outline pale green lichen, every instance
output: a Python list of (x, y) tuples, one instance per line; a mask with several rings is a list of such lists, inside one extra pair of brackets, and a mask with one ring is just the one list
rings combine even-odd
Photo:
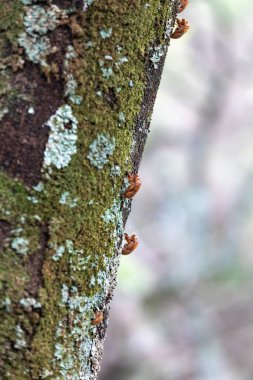
[(44, 168), (54, 166), (58, 169), (60, 169), (68, 165), (72, 157), (77, 151), (76, 147), (77, 137), (77, 120), (73, 114), (70, 105), (63, 105), (57, 110), (55, 115), (51, 116), (46, 125), (50, 128), (50, 132), (44, 155)]
[(46, 37), (44, 36), (40, 37), (28, 36), (27, 34), (23, 33), (19, 35), (18, 41), (20, 46), (24, 48), (27, 56), (29, 60), (36, 64), (41, 64), (41, 66), (47, 66), (46, 57), (52, 53), (56, 52), (55, 48), (52, 48), (50, 44), (50, 40)]
[[(24, 49), (29, 60), (36, 64), (40, 64), (42, 66), (47, 66), (47, 56), (59, 50), (56, 46), (51, 46), (50, 40), (47, 33), (56, 29), (56, 28), (61, 22), (67, 18), (66, 12), (55, 5), (51, 4), (49, 6), (45, 6), (35, 5), (28, 7), (26, 13), (24, 17), (23, 24), (25, 28), (25, 32), (21, 33), (18, 38), (18, 42), (20, 46)], [(25, 5), (29, 5), (32, 3), (28, 0)]]
[(32, 36), (35, 35), (45, 35), (46, 33), (55, 29), (59, 23), (59, 20), (63, 13), (62, 10), (55, 5), (51, 5), (45, 8), (37, 5), (28, 8), (23, 21), (26, 31), (26, 33)]
[(106, 134), (99, 134), (95, 140), (91, 143), (89, 148), (89, 152), (87, 156), (92, 166), (97, 167), (95, 168), (102, 169), (109, 161), (109, 157), (113, 154), (115, 147), (115, 138), (110, 136)]
[(28, 253), (29, 249), (29, 240), (21, 237), (17, 237), (13, 239), (11, 243), (11, 248), (17, 253), (21, 255), (26, 255)]

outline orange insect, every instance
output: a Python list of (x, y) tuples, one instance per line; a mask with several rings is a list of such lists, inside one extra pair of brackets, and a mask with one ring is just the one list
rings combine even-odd
[(178, 13), (182, 12), (187, 7), (189, 3), (189, 0), (180, 0), (179, 3), (179, 8)]
[(93, 324), (91, 325), (99, 325), (103, 320), (104, 316), (102, 311), (97, 311), (95, 314), (95, 316), (91, 323)]
[(137, 247), (139, 243), (138, 240), (137, 236), (134, 234), (130, 236), (126, 233), (124, 235), (126, 242), (122, 250), (122, 255), (127, 255), (134, 251)]
[(177, 19), (177, 26), (175, 30), (171, 35), (171, 38), (177, 39), (184, 35), (188, 30), (189, 30), (190, 26), (187, 20), (183, 19)]
[(128, 177), (129, 185), (125, 191), (123, 195), (124, 198), (132, 198), (139, 190), (141, 186), (141, 181), (139, 176), (134, 174), (128, 174)]

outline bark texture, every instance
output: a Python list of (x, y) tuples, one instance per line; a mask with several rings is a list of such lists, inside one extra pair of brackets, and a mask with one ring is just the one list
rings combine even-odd
[[(168, 45), (178, 6), (178, 0), (125, 1), (111, 0), (51, 0), (2, 0), (0, 6), (0, 123), (0, 195), (1, 199), (0, 236), (1, 257), (0, 266), (0, 347), (0, 379), (25, 380), (49, 379), (60, 380), (91, 380), (96, 378), (102, 354), (110, 303), (115, 285), (125, 222), (131, 207), (131, 200), (124, 200), (121, 195), (127, 185), (127, 173), (137, 172), (147, 135), (154, 102)], [(103, 311), (104, 321), (97, 326), (90, 323), (96, 311)]]

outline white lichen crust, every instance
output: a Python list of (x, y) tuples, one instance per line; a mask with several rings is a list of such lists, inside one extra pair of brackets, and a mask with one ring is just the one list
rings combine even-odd
[(24, 16), (23, 24), (25, 28), (25, 31), (19, 35), (18, 40), (20, 47), (24, 49), (27, 57), (30, 61), (43, 67), (48, 66), (47, 57), (51, 54), (59, 50), (56, 46), (51, 46), (50, 40), (47, 33), (55, 30), (58, 25), (68, 18), (65, 11), (53, 4), (41, 6), (42, 5), (32, 5), (35, 1), (27, 0), (22, 0), (23, 5), (31, 5), (27, 10)]
[(62, 105), (57, 111), (55, 115), (51, 116), (46, 125), (50, 128), (50, 132), (44, 155), (44, 168), (53, 166), (60, 169), (68, 165), (72, 157), (77, 151), (76, 145), (77, 139), (77, 120), (73, 114), (70, 105)]

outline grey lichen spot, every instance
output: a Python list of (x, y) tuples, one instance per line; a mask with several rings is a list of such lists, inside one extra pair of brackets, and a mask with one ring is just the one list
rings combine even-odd
[(119, 122), (119, 126), (121, 126), (124, 122), (125, 124), (126, 120), (124, 112), (120, 111), (122, 112), (119, 112), (118, 117)]
[(39, 0), (21, 0), (21, 2), (25, 5), (33, 5), (31, 4), (41, 1)]
[(115, 247), (117, 244), (117, 242), (123, 232), (123, 222), (121, 208), (121, 202), (115, 200), (111, 208), (106, 210), (104, 214), (100, 217), (104, 220), (106, 224), (114, 224), (115, 228), (113, 234), (113, 236), (115, 240)]
[(35, 110), (32, 106), (28, 108), (27, 113), (31, 115), (35, 114)]
[(89, 152), (87, 156), (92, 166), (97, 167), (95, 168), (102, 169), (109, 161), (109, 157), (113, 154), (115, 147), (115, 138), (110, 136), (106, 134), (99, 134), (95, 140), (91, 143), (89, 148)]
[(103, 40), (104, 39), (109, 38), (112, 34), (112, 28), (110, 28), (106, 30), (100, 30), (100, 34)]
[(42, 192), (44, 189), (44, 184), (41, 182), (40, 182), (35, 186), (33, 186), (33, 189), (38, 192)]
[(121, 65), (128, 62), (128, 58), (124, 56), (123, 57), (119, 57), (117, 62), (115, 64), (117, 68)]
[(53, 375), (53, 371), (48, 371), (50, 370), (46, 369), (40, 374), (42, 375), (40, 375), (42, 379), (45, 379)]
[(76, 198), (72, 198), (69, 192), (68, 191), (64, 191), (66, 192), (63, 192), (60, 198), (59, 202), (60, 204), (70, 206), (68, 207), (73, 208), (77, 206), (78, 199)]
[(150, 59), (153, 64), (154, 68), (157, 69), (158, 67), (158, 65), (161, 59), (166, 53), (166, 46), (164, 45), (160, 45), (158, 46), (153, 48), (153, 54), (151, 58)]
[(27, 345), (27, 344), (25, 340), (25, 334), (20, 325), (17, 325), (16, 328), (16, 334), (17, 338), (15, 342), (14, 347), (15, 348), (19, 350), (20, 350), (26, 347)]
[(27, 198), (31, 203), (35, 204), (39, 203), (38, 199), (34, 196), (27, 196)]
[(121, 206), (121, 201), (119, 200), (114, 200), (113, 204), (111, 208), (107, 209), (101, 217), (107, 225), (108, 224), (113, 224), (114, 226), (113, 237), (115, 241), (115, 248), (117, 248), (117, 244), (121, 237), (123, 233), (123, 220)]
[(164, 39), (168, 39), (172, 33), (173, 29), (173, 20), (171, 19), (170, 18), (166, 24), (165, 33), (164, 37), (166, 38)]
[(68, 45), (70, 46), (67, 46), (64, 63), (64, 67), (65, 89), (65, 96), (74, 104), (80, 105), (82, 102), (83, 98), (81, 95), (77, 95), (76, 92), (78, 86), (77, 82), (74, 77), (74, 76), (71, 72), (71, 61), (72, 61), (77, 57), (77, 53), (76, 53), (74, 48), (72, 45)]
[(83, 98), (81, 95), (77, 95), (76, 92), (78, 85), (73, 75), (72, 74), (68, 74), (65, 78), (66, 79), (65, 90), (65, 96), (69, 98), (69, 99), (73, 104), (80, 105), (82, 102)]
[(106, 67), (104, 66), (105, 64), (103, 60), (99, 60), (99, 65), (102, 72), (102, 74), (104, 78), (109, 79), (113, 74), (113, 69), (110, 67)]
[(4, 107), (6, 108), (0, 109), (0, 122), (4, 116), (8, 113), (8, 108)]
[(116, 223), (118, 220), (121, 214), (121, 211), (120, 202), (115, 200), (111, 208), (106, 210), (104, 214), (101, 216), (102, 218), (106, 223), (107, 224), (112, 223)]
[(69, 289), (67, 285), (65, 283), (64, 285), (63, 283), (61, 292), (62, 296), (62, 304), (60, 305), (65, 304), (68, 302), (69, 294)]
[(110, 174), (112, 177), (116, 176), (120, 176), (121, 172), (121, 169), (119, 165), (116, 165), (112, 166), (110, 173)]
[(50, 128), (50, 132), (44, 155), (44, 167), (55, 166), (58, 170), (68, 165), (72, 157), (77, 151), (76, 145), (77, 139), (77, 120), (73, 114), (70, 105), (62, 105), (57, 111), (55, 115), (51, 116), (46, 125)]
[(92, 48), (94, 45), (95, 44), (91, 41), (89, 41), (84, 45), (88, 48)]
[(2, 300), (2, 307), (8, 312), (12, 311), (11, 310), (11, 302), (10, 298), (6, 297), (6, 298)]
[(35, 216), (34, 214), (34, 218), (35, 220), (40, 222), (42, 220), (40, 216), (36, 214)]
[(37, 300), (31, 297), (26, 297), (28, 298), (24, 298), (20, 300), (20, 304), (22, 305), (24, 309), (29, 310), (31, 308), (32, 308), (36, 309), (41, 308), (41, 304), (40, 303), (36, 301)]
[(16, 237), (16, 238), (12, 240), (11, 244), (11, 248), (17, 253), (22, 255), (26, 255), (28, 253), (29, 247), (29, 240), (26, 239), (21, 237)]
[(109, 78), (113, 75), (113, 71), (111, 67), (107, 68), (101, 67), (101, 70), (104, 78), (108, 79)]
[(83, 6), (83, 11), (86, 11), (89, 5), (90, 6), (93, 2), (95, 0), (85, 0)]
[(56, 261), (60, 260), (60, 259), (63, 255), (65, 251), (65, 248), (62, 244), (61, 246), (59, 246), (56, 250), (55, 254), (52, 257), (53, 260)]

